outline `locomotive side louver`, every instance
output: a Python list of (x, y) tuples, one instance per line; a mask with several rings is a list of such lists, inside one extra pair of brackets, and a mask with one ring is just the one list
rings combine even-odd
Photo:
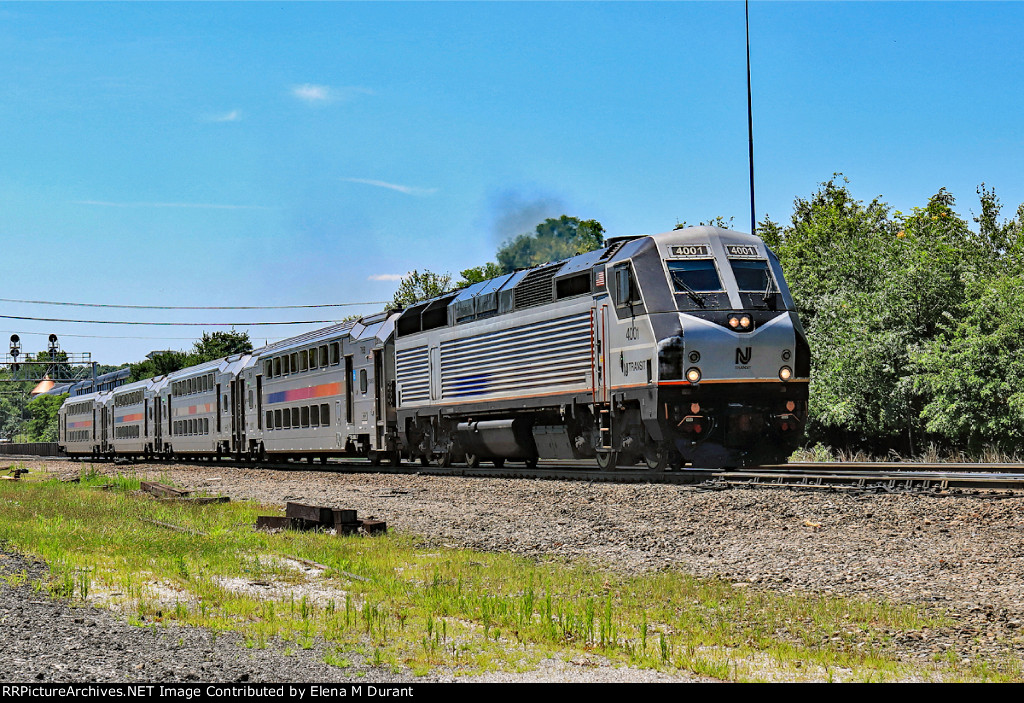
[(552, 281), (555, 275), (565, 262), (558, 263), (530, 271), (526, 276), (514, 289), (514, 309), (518, 310), (545, 304), (554, 301)]
[(400, 390), (399, 404), (430, 400), (428, 352), (425, 345), (408, 350), (398, 351), (396, 355), (396, 369), (397, 383)]
[(591, 366), (590, 337), (590, 317), (589, 313), (543, 321), (515, 328), (442, 343), (441, 348), (441, 376), (442, 398), (461, 398), (496, 393), (513, 393), (526, 389), (556, 388), (571, 385), (585, 386)]

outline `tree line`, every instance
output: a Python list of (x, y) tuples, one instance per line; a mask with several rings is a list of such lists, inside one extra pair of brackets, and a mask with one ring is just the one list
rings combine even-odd
[(944, 188), (909, 213), (899, 212), (877, 198), (865, 203), (852, 197), (846, 179), (837, 174), (807, 199), (797, 197), (788, 226), (765, 219), (757, 231), (779, 256), (811, 346), (812, 370), (807, 440), (840, 449), (863, 450), (873, 454), (918, 454), (930, 448), (976, 456), (989, 449), (1014, 454), (1024, 446), (1024, 235), (1024, 203), (1009, 220), (1002, 217), (999, 198), (983, 184), (977, 188), (978, 206), (972, 225), (954, 210), (955, 198)]

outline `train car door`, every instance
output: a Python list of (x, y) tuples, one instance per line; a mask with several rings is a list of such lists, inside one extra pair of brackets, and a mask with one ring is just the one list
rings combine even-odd
[(263, 412), (262, 375), (256, 375), (256, 426), (257, 430), (263, 430)]
[(245, 388), (245, 380), (240, 377), (230, 383), (231, 391), (232, 396), (230, 400), (230, 404), (232, 419), (232, 432), (235, 455), (241, 455), (246, 449), (246, 440), (244, 406)]
[(594, 306), (591, 310), (591, 372), (593, 403), (607, 403), (609, 399), (609, 392), (608, 388), (607, 339), (610, 329), (608, 318), (609, 312), (609, 306), (605, 303)]
[(345, 420), (346, 424), (355, 424), (354, 411), (354, 390), (356, 385), (354, 372), (353, 355), (345, 355), (345, 379), (346, 407)]
[(380, 450), (386, 449), (384, 437), (386, 420), (383, 363), (382, 349), (373, 349), (374, 379), (373, 384), (375, 399), (375, 431), (373, 448)]
[(163, 403), (161, 397), (155, 396), (153, 404), (153, 412), (154, 416), (153, 420), (154, 434), (154, 451), (158, 453), (162, 451), (162, 415)]
[(100, 435), (101, 452), (107, 452), (108, 430), (108, 410), (105, 406), (101, 408), (101, 430)]

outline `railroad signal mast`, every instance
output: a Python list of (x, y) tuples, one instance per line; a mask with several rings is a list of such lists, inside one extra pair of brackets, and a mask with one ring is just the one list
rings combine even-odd
[(90, 375), (96, 376), (96, 364), (91, 357), (91, 352), (62, 352), (57, 334), (49, 334), (47, 350), (34, 356), (22, 353), (22, 342), (18, 334), (11, 334), (9, 342), (9, 352), (0, 363), (0, 367), (6, 367), (10, 372), (8, 378), (0, 378), (0, 383), (13, 383), (36, 382), (48, 380), (58, 383), (73, 382), (83, 380)]

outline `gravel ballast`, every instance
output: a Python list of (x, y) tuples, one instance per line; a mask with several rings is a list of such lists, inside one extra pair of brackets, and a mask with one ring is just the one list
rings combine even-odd
[[(955, 625), (896, 643), (904, 657), (925, 659), (954, 646), (961, 656), (995, 658), (1024, 655), (1020, 626), (1024, 620), (1024, 497), (993, 498), (975, 495), (863, 494), (756, 489), (709, 491), (690, 486), (603, 483), (250, 469), (205, 465), (162, 466), (141, 464), (129, 467), (95, 464), (99, 472), (132, 472), (144, 479), (166, 479), (179, 486), (277, 506), (291, 500), (359, 511), (359, 516), (385, 520), (390, 529), (421, 535), (434, 544), (542, 556), (582, 557), (628, 572), (668, 569), (729, 580), (741, 587), (832, 594), (923, 605), (946, 613)], [(316, 649), (284, 653), (280, 648), (248, 649), (225, 633), (212, 642), (208, 632), (182, 628), (139, 628), (112, 613), (92, 608), (81, 609), (6, 585), (0, 591), (0, 638), (13, 643), (0, 667), (0, 680), (90, 680), (315, 681), (349, 681), (357, 668), (364, 681), (404, 681), (403, 676), (355, 664), (353, 671), (325, 665)], [(528, 680), (651, 680), (680, 680), (651, 673), (554, 662)], [(84, 465), (65, 461), (25, 462), (28, 469), (77, 477)], [(0, 569), (38, 573), (45, 567), (4, 551)]]

